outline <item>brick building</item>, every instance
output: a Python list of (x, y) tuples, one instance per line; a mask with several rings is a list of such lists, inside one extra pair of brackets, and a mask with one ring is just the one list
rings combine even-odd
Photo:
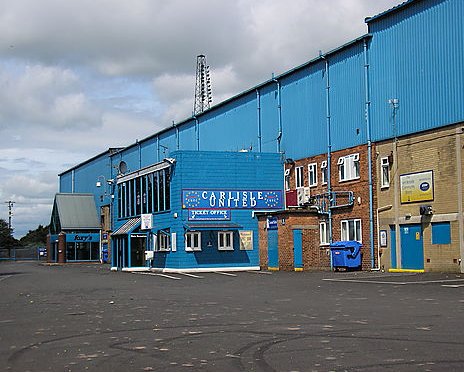
[(464, 168), (463, 159), (464, 130), (463, 123), (404, 137), (379, 143), (377, 147), (377, 175), (379, 182), (377, 186), (379, 233), (379, 248), (381, 256), (381, 268), (395, 270), (428, 271), (444, 271), (459, 272), (463, 250), (463, 198), (462, 177)]
[[(261, 214), (259, 220), (261, 267), (266, 268), (287, 270), (326, 269), (331, 267), (329, 242), (354, 240), (362, 243), (362, 269), (368, 269), (378, 265), (376, 251), (373, 256), (371, 249), (376, 244), (371, 240), (370, 229), (371, 220), (370, 213), (368, 150), (366, 145), (359, 146), (331, 153), (330, 172), (327, 166), (328, 154), (296, 160), (287, 160), (285, 176), (286, 200), (287, 209), (270, 214)], [(371, 182), (376, 182), (374, 177)]]

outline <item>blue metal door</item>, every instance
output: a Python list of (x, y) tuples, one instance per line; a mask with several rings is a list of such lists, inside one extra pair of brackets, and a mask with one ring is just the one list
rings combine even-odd
[(397, 269), (397, 264), (396, 245), (396, 230), (394, 225), (390, 226), (390, 238), (391, 262), (391, 268)]
[(268, 230), (268, 267), (272, 269), (278, 269), (279, 267), (278, 252), (278, 231), (276, 230)]
[(424, 256), (423, 249), (422, 230), (420, 224), (409, 224), (400, 226), (401, 241), (401, 263), (402, 269), (423, 270), (424, 268)]
[(303, 264), (302, 243), (302, 230), (300, 229), (295, 229), (297, 230), (293, 230), (293, 234), (294, 256), (294, 267), (295, 271), (302, 270), (303, 268)]

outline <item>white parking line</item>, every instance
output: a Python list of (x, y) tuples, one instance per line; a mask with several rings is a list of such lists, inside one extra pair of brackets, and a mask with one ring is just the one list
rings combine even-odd
[(131, 272), (135, 274), (148, 275), (155, 276), (159, 276), (175, 280), (181, 280), (181, 278), (164, 274), (158, 273), (140, 272)]
[(177, 274), (179, 274), (190, 277), (201, 279), (202, 279), (205, 277), (189, 273), (181, 272), (177, 272)]
[(14, 276), (12, 275), (5, 275), (7, 276), (0, 277), (0, 281), (2, 281), (8, 278)]
[(464, 287), (464, 284), (460, 284), (456, 285), (456, 284), (454, 285), (442, 285), (442, 287), (448, 287), (453, 288)]
[(249, 273), (262, 274), (266, 275), (270, 275), (274, 274), (272, 272), (264, 271), (246, 271)]
[(215, 272), (213, 273), (224, 275), (234, 277), (238, 277), (236, 276), (238, 275), (229, 273), (223, 272)]

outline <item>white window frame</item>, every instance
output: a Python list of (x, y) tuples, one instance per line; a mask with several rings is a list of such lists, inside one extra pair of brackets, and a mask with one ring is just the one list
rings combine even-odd
[[(350, 219), (348, 220), (342, 220), (341, 223), (341, 241), (357, 241), (362, 244), (362, 223), (361, 219)], [(350, 237), (350, 225), (352, 225), (352, 226), (353, 232), (352, 230), (353, 235), (354, 236)]]
[(317, 175), (317, 163), (310, 163), (308, 166), (308, 183), (309, 187), (313, 187), (317, 186), (318, 182)]
[(290, 169), (286, 169), (284, 173), (284, 178), (285, 190), (288, 191), (290, 190)]
[(218, 234), (218, 250), (223, 251), (233, 251), (234, 249), (234, 236), (233, 231), (219, 231)]
[(295, 167), (295, 184), (296, 188), (299, 188), (304, 187), (304, 179), (303, 166), (297, 166), (299, 167)]
[(327, 167), (327, 162), (326, 160), (321, 162), (321, 183), (322, 185), (326, 185), (327, 183), (328, 170)]
[[(193, 252), (194, 251), (201, 251), (201, 232), (186, 232), (185, 235), (185, 251)], [(195, 246), (195, 242), (196, 240), (196, 244)]]
[(330, 244), (329, 239), (328, 225), (327, 222), (324, 221), (319, 223), (320, 231), (320, 245), (328, 245)]
[(380, 158), (380, 165), (381, 165), (380, 169), (381, 175), (380, 174), (381, 182), (381, 188), (389, 188), (390, 184), (390, 169), (389, 158), (387, 157), (384, 157)]
[(345, 156), (339, 158), (337, 163), (339, 170), (339, 181), (341, 182), (346, 181), (355, 180), (360, 178), (360, 168), (359, 153), (356, 153)]
[(159, 231), (157, 235), (157, 239), (156, 240), (157, 244), (156, 251), (170, 251), (170, 234), (165, 233), (161, 231)]

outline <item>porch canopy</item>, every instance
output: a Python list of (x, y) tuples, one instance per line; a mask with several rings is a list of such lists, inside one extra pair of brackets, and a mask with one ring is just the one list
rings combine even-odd
[(128, 220), (120, 227), (115, 231), (112, 234), (112, 236), (121, 235), (127, 235), (131, 233), (133, 231), (140, 226), (141, 222), (141, 218), (139, 217), (137, 218), (132, 218)]

